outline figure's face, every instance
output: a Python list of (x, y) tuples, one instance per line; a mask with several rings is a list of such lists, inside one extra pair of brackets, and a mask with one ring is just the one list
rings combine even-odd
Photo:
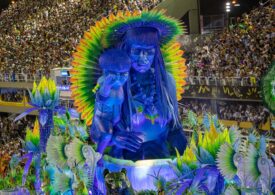
[(147, 72), (150, 68), (153, 62), (155, 54), (155, 47), (153, 46), (146, 46), (136, 45), (132, 45), (130, 52), (130, 57), (132, 61), (132, 67), (138, 72), (142, 73)]
[(112, 86), (117, 87), (123, 86), (128, 79), (129, 73), (127, 72), (118, 72), (110, 71), (106, 71), (106, 76), (111, 77), (112, 77)]

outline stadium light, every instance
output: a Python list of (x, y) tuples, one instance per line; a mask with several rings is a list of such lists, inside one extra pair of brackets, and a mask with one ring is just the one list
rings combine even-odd
[(230, 7), (231, 9), (230, 2), (226, 2), (226, 6), (225, 6), (227, 14), (229, 11), (230, 13)]

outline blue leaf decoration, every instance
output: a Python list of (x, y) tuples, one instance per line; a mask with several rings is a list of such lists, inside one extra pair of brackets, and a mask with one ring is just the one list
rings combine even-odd
[(189, 188), (192, 183), (192, 180), (190, 179), (186, 179), (188, 180), (184, 180), (184, 181), (181, 185), (181, 187), (177, 190), (176, 194), (183, 194), (186, 190), (187, 189)]
[(31, 102), (41, 107), (43, 107), (43, 100), (41, 95), (39, 91), (37, 90), (36, 90), (34, 98), (34, 102)]
[(199, 147), (196, 155), (201, 164), (214, 165), (215, 165), (215, 161), (213, 156), (207, 151), (204, 148), (200, 147)]
[(43, 126), (46, 124), (46, 123), (48, 119), (48, 115), (47, 110), (43, 109), (41, 111), (40, 109), (39, 117), (39, 121), (42, 127)]
[(210, 167), (212, 168), (208, 169), (206, 174), (207, 176), (206, 182), (205, 182), (208, 189), (210, 193), (213, 192), (216, 186), (218, 177), (219, 176), (219, 172), (216, 167)]
[(208, 130), (210, 129), (210, 122), (209, 117), (207, 113), (205, 113), (203, 119), (203, 123), (204, 127)]
[(25, 150), (27, 150), (29, 152), (35, 152), (33, 153), (39, 152), (39, 148), (34, 145), (33, 143), (28, 141), (28, 142), (25, 143)]

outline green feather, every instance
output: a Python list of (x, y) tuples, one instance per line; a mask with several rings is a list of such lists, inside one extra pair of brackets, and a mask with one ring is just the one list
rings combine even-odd
[(60, 168), (65, 168), (67, 165), (67, 157), (65, 153), (65, 148), (66, 144), (65, 140), (63, 136), (53, 136), (51, 135), (48, 140), (47, 147), (46, 149), (48, 162)]
[(237, 172), (237, 168), (235, 165), (233, 160), (235, 152), (233, 148), (227, 143), (226, 143), (221, 146), (219, 151), (217, 155), (217, 164), (218, 168), (221, 172), (223, 176), (227, 179), (233, 179)]
[(233, 127), (229, 129), (229, 134), (231, 143), (233, 143), (233, 144), (241, 138), (241, 132), (237, 127)]
[(68, 146), (66, 150), (66, 153), (70, 159), (74, 161), (77, 165), (81, 165), (84, 164), (85, 160), (84, 155), (83, 157), (82, 149), (85, 144), (80, 140), (78, 138), (74, 138)]
[(226, 187), (228, 188), (226, 189), (224, 194), (227, 195), (240, 195), (242, 194), (238, 191), (240, 190), (238, 190), (234, 187), (232, 186), (228, 186), (230, 187)]
[(72, 185), (72, 179), (70, 177), (63, 173), (61, 173), (57, 171), (56, 170), (54, 177), (54, 183), (53, 185), (54, 191), (64, 193), (67, 191), (72, 189), (71, 183)]
[(258, 152), (254, 145), (253, 144), (249, 144), (247, 152), (247, 155), (245, 159), (246, 167), (248, 172), (251, 176), (254, 181), (256, 181), (259, 177), (261, 173), (260, 172), (257, 165), (259, 157), (260, 157)]

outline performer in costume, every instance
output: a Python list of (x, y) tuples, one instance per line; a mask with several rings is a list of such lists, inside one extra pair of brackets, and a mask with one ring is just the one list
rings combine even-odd
[(121, 50), (115, 49), (111, 49), (106, 51), (100, 56), (99, 61), (99, 65), (103, 71), (103, 75), (98, 79), (98, 83), (99, 89), (96, 93), (96, 101), (95, 106), (94, 117), (91, 129), (91, 135), (94, 140), (98, 143), (97, 151), (102, 154), (107, 146), (109, 146), (112, 139), (113, 130), (113, 126), (117, 124), (120, 119), (121, 115), (121, 106), (124, 99), (123, 85), (124, 85), (128, 78), (129, 71), (131, 66), (131, 61), (127, 54)]
[[(117, 130), (114, 134), (113, 140), (116, 140), (116, 134), (120, 135), (126, 128), (130, 128), (134, 132), (139, 132), (143, 134), (142, 138), (143, 142), (138, 150), (133, 152), (124, 147), (122, 150), (114, 145), (113, 150), (113, 156), (134, 160), (145, 159), (153, 159), (169, 157), (171, 152), (176, 148), (181, 152), (185, 151), (186, 139), (183, 133), (179, 119), (176, 92), (175, 82), (171, 75), (167, 74), (163, 61), (160, 49), (160, 38), (158, 29), (149, 27), (140, 27), (131, 28), (125, 32), (120, 43), (116, 46), (128, 52), (132, 60), (132, 67), (130, 73), (130, 78), (125, 87), (125, 92), (128, 99), (123, 105), (123, 110), (121, 120), (121, 126), (117, 125)], [(170, 146), (172, 151), (168, 151)]]
[[(138, 13), (138, 12), (131, 13), (127, 12), (124, 14), (120, 12), (115, 16), (110, 14), (109, 18), (104, 18), (93, 27), (90, 31), (85, 33), (83, 38), (74, 56), (72, 75), (72, 92), (75, 99), (75, 104), (83, 119), (86, 119), (88, 125), (93, 122), (91, 116), (94, 110), (94, 97), (86, 89), (94, 87), (94, 78), (99, 77), (101, 73), (100, 67), (98, 67), (97, 62), (98, 57), (104, 48), (114, 47), (127, 52), (131, 59), (132, 63), (129, 79), (124, 87), (124, 91), (125, 95), (120, 120), (114, 127), (111, 142), (112, 149), (111, 156), (119, 158), (135, 160), (144, 159), (149, 159), (166, 158), (173, 154), (176, 147), (182, 154), (186, 146), (186, 140), (179, 119), (177, 101), (181, 99), (181, 95), (184, 91), (183, 87), (186, 83), (184, 79), (186, 76), (185, 72), (186, 68), (179, 45), (175, 40), (176, 36), (182, 34), (182, 27), (177, 21), (166, 16), (162, 12), (156, 11)], [(90, 132), (93, 134), (93, 127)]]

